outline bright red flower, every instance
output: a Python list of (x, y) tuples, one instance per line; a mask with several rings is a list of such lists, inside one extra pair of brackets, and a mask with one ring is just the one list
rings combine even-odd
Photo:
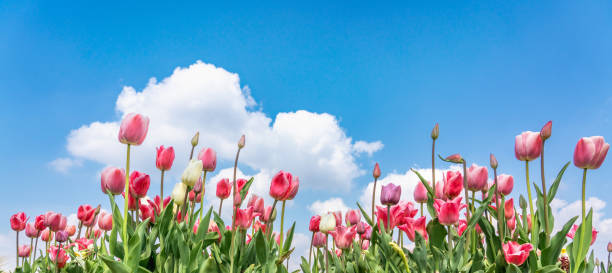
[(18, 232), (24, 230), (26, 227), (27, 217), (25, 213), (24, 212), (20, 212), (15, 214), (10, 217), (10, 223), (11, 227), (13, 230)]

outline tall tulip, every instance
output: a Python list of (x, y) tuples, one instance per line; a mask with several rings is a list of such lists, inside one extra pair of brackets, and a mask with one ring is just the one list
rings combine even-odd
[(417, 183), (417, 184), (413, 193), (413, 197), (415, 200), (415, 202), (420, 203), (421, 210), (421, 216), (423, 216), (424, 206), (423, 204), (427, 202), (428, 198), (428, 195), (427, 190), (422, 182)]
[[(211, 148), (204, 148), (199, 152), (198, 157), (198, 159), (202, 161), (202, 168), (203, 172), (202, 181), (202, 186), (204, 187), (205, 186), (206, 178), (208, 172), (213, 172), (216, 168), (217, 159), (216, 152)], [(203, 218), (202, 217), (203, 209), (203, 202), (204, 201), (200, 200), (200, 212), (199, 219)]]
[[(236, 200), (236, 198), (239, 193), (237, 190), (237, 180), (236, 182), (237, 166), (240, 152), (245, 146), (245, 135), (242, 135), (239, 140), (237, 144), (237, 150), (234, 164), (233, 175), (233, 199)], [(232, 225), (231, 227), (233, 231), (236, 225), (236, 221), (237, 213), (238, 206), (234, 206), (233, 210), (232, 219)], [(230, 246), (230, 253), (234, 253), (234, 237), (236, 233), (232, 231), (232, 236)], [(232, 254), (230, 257), (230, 268), (233, 268), (234, 264), (234, 257)], [(276, 201), (273, 206), (274, 208)]]
[(505, 196), (509, 195), (512, 192), (514, 184), (513, 176), (506, 174), (500, 174), (497, 178), (497, 184), (498, 182), (497, 188), (497, 192)]
[(475, 165), (477, 164), (473, 164), (467, 171), (467, 186), (470, 191), (480, 191), (487, 186), (488, 175), (488, 171), (486, 167)]
[(112, 195), (119, 195), (123, 193), (126, 184), (125, 170), (113, 167), (106, 167), (101, 173), (101, 184), (102, 192), (106, 194), (108, 190)]
[(274, 207), (277, 201), (283, 201), (282, 205), (281, 220), (280, 240), (282, 245), (283, 239), (283, 235), (284, 215), (285, 205), (286, 201), (294, 198), (299, 188), (299, 179), (296, 175), (295, 178), (290, 172), (285, 172), (281, 170), (273, 177), (270, 187), (270, 196), (275, 199), (273, 207)]
[[(26, 228), (27, 218), (25, 213), (24, 212), (20, 212), (16, 214), (15, 214), (10, 217), (10, 223), (11, 227), (15, 232), (16, 230), (16, 250), (17, 254), (19, 253), (19, 232), (25, 229)], [(16, 265), (18, 266), (19, 264), (18, 255), (17, 255), (16, 260)]]
[(31, 250), (31, 246), (29, 245), (22, 245), (22, 246), (18, 248), (18, 257), (23, 257), (21, 258), (29, 257), (30, 255)]
[(174, 188), (172, 192), (172, 199), (175, 201), (173, 202), (179, 206), (182, 206), (185, 202), (186, 192), (187, 186), (183, 183), (177, 183)]
[(528, 195), (528, 199), (530, 211), (530, 215), (534, 215), (532, 200), (529, 178), (529, 161), (533, 160), (539, 157), (541, 153), (542, 141), (541, 137), (539, 132), (526, 131), (515, 137), (515, 155), (517, 159), (521, 161), (525, 161), (526, 173), (526, 184)]
[(312, 216), (309, 223), (309, 229), (312, 233), (309, 255), (309, 265), (311, 261), (312, 252), (312, 248), (314, 243), (315, 235), (319, 231), (319, 227), (321, 219), (321, 216), (319, 215), (314, 215), (316, 216)]
[(431, 162), (432, 166), (431, 168), (432, 172), (432, 177), (431, 181), (433, 184), (433, 186), (434, 192), (437, 188), (435, 176), (436, 169), (435, 166), (435, 145), (436, 141), (439, 136), (439, 126), (437, 122), (431, 132), (432, 144)]
[(138, 199), (146, 196), (150, 185), (150, 179), (149, 175), (138, 171), (133, 171), (130, 176), (130, 195), (131, 195), (136, 199)]
[(348, 228), (344, 226), (338, 226), (334, 232), (332, 234), (333, 237), (336, 245), (339, 249), (343, 249), (344, 250), (350, 247), (352, 247), (351, 246), (356, 234), (355, 230), (352, 228)]
[(372, 221), (375, 223), (376, 222), (375, 215), (375, 203), (376, 195), (377, 181), (381, 174), (380, 166), (379, 166), (378, 162), (377, 162), (374, 167), (373, 172), (373, 176), (374, 180), (372, 197), (371, 212)]
[(163, 200), (164, 193), (164, 186), (163, 188), (164, 181), (164, 177), (165, 171), (170, 170), (173, 164), (174, 158), (175, 158), (175, 154), (174, 150), (172, 146), (166, 147), (162, 145), (155, 149), (157, 150), (156, 159), (156, 166), (161, 172), (161, 178), (160, 195)]
[(549, 229), (548, 208), (548, 203), (546, 183), (545, 177), (544, 166), (544, 151), (545, 141), (551, 136), (552, 130), (552, 122), (548, 121), (543, 127), (540, 132), (541, 143), (541, 172), (542, 192), (544, 204), (543, 208), (545, 217), (544, 216), (545, 230), (545, 245), (548, 245), (549, 239), (549, 233), (550, 227)]
[(388, 183), (382, 187), (380, 199), (382, 204), (387, 206), (394, 205), (398, 203), (401, 196), (401, 187), (392, 183)]

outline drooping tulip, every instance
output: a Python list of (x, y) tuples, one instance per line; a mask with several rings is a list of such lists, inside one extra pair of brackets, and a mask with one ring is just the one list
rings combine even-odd
[(182, 184), (183, 182), (186, 186), (193, 187), (200, 177), (201, 177), (202, 173), (203, 166), (201, 160), (194, 160), (192, 159), (187, 166), (182, 174), (181, 178)]
[(415, 232), (418, 232), (426, 241), (428, 238), (428, 236), (426, 228), (426, 218), (427, 217), (423, 216), (416, 219), (408, 218), (406, 219), (406, 223), (400, 226), (399, 227), (400, 230), (404, 231), (410, 240), (414, 242), (415, 238)]
[(202, 161), (203, 171), (213, 172), (216, 168), (216, 164), (217, 160), (216, 153), (212, 148), (202, 148), (198, 155), (198, 159)]
[(462, 163), (463, 161), (463, 159), (461, 155), (459, 154), (453, 154), (451, 155), (446, 157), (445, 160), (454, 163)]
[(18, 252), (18, 256), (21, 257), (28, 257), (30, 256), (31, 248), (29, 245), (23, 245), (19, 247)]
[(461, 194), (463, 190), (463, 178), (461, 172), (457, 171), (447, 171), (444, 176), (444, 193), (448, 199), (453, 199)]
[(461, 203), (462, 197), (456, 197), (455, 199), (448, 201), (438, 199), (434, 200), (434, 207), (437, 212), (439, 222), (443, 225), (454, 225), (458, 223), (460, 212), (460, 210), (466, 207), (467, 205)]
[(552, 123), (552, 121), (548, 121), (543, 127), (540, 132), (540, 137), (544, 140), (548, 139), (551, 135)]
[(216, 189), (216, 196), (221, 199), (226, 199), (230, 196), (231, 190), (231, 185), (228, 178), (224, 178), (217, 182)]
[(324, 247), (326, 243), (326, 237), (324, 233), (320, 232), (316, 232), (313, 238), (313, 242), (312, 243), (314, 247), (319, 248)]
[(335, 229), (336, 227), (336, 219), (334, 215), (330, 213), (326, 213), (326, 214), (321, 215), (321, 218), (319, 226), (319, 231), (326, 233)]
[[(577, 230), (578, 230), (579, 226), (577, 225), (573, 225), (571, 230), (570, 230), (566, 236), (569, 238), (573, 239)], [(596, 240), (598, 232), (595, 228), (592, 228), (592, 236), (590, 245), (593, 245)]]
[(415, 202), (420, 203), (426, 203), (428, 199), (427, 190), (423, 183), (419, 182), (418, 182), (413, 193), (413, 196), (415, 200)]
[(130, 197), (133, 197), (132, 196), (137, 199), (141, 198), (146, 196), (150, 185), (150, 179), (149, 175), (138, 171), (133, 171), (130, 175)]
[(98, 223), (99, 228), (106, 231), (111, 231), (113, 226), (113, 216), (111, 213), (101, 212), (100, 213)]
[(102, 192), (106, 194), (107, 191), (114, 195), (118, 195), (124, 193), (125, 183), (125, 170), (114, 167), (106, 167), (101, 173), (101, 184)]
[(584, 137), (579, 140), (576, 146), (574, 153), (573, 161), (575, 166), (582, 169), (598, 169), (602, 164), (606, 156), (610, 146), (609, 144), (605, 142), (604, 138), (600, 136), (594, 136), (590, 137)]
[(334, 239), (336, 246), (340, 249), (346, 249), (350, 247), (352, 247), (351, 246), (356, 234), (355, 230), (352, 228), (348, 228), (344, 226), (340, 226), (336, 227), (335, 231), (331, 233)]
[(148, 130), (149, 122), (149, 118), (140, 114), (132, 113), (128, 113), (123, 119), (121, 123), (119, 132), (118, 137), (119, 141), (124, 144), (136, 145), (140, 145), (145, 140)]
[(507, 242), (509, 243), (504, 243), (502, 247), (504, 254), (505, 259), (507, 263), (514, 264), (518, 266), (522, 265), (528, 257), (531, 250), (533, 250), (533, 246), (529, 243), (527, 243), (520, 245), (519, 243), (512, 241)]
[(467, 171), (467, 186), (470, 191), (480, 191), (487, 186), (488, 175), (488, 171), (486, 167), (475, 165), (477, 164), (473, 164)]
[(382, 186), (380, 198), (382, 204), (385, 205), (389, 206), (390, 205), (394, 205), (398, 203), (401, 196), (401, 187), (392, 183), (389, 183), (383, 186)]
[(506, 219), (509, 219), (515, 216), (514, 207), (513, 198), (511, 198), (505, 201), (504, 211), (505, 215), (504, 215)]
[(353, 226), (359, 223), (361, 219), (361, 214), (359, 210), (357, 209), (353, 210), (350, 210), (347, 212), (345, 217), (347, 226)]
[(177, 183), (173, 189), (172, 194), (172, 200), (174, 200), (174, 204), (181, 206), (183, 205), (185, 201), (186, 193), (185, 194), (187, 187), (184, 183)]
[(26, 214), (24, 212), (20, 212), (15, 214), (10, 217), (10, 221), (11, 229), (18, 232), (23, 230), (26, 228), (27, 218)]
[(497, 186), (497, 191), (502, 194), (506, 196), (510, 194), (511, 193), (513, 189), (514, 183), (513, 177), (510, 175), (504, 174), (500, 174), (502, 175), (498, 175), (497, 180), (498, 185)]
[(539, 157), (541, 152), (542, 140), (539, 132), (526, 131), (515, 137), (515, 156), (518, 160), (523, 161), (530, 161), (535, 159)]
[(166, 147), (165, 148), (162, 144), (160, 147), (156, 148), (157, 153), (156, 156), (156, 166), (158, 170), (165, 171), (170, 170), (173, 164), (174, 158), (175, 158), (175, 154), (174, 150), (172, 146)]

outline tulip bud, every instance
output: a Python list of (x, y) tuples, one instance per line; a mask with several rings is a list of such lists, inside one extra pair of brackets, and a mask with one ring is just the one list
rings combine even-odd
[(497, 181), (498, 185), (497, 186), (497, 191), (502, 194), (506, 196), (510, 194), (512, 192), (514, 183), (513, 178), (511, 175), (503, 174), (499, 175), (498, 174)]
[(357, 234), (361, 235), (366, 232), (366, 228), (367, 226), (365, 222), (359, 222), (356, 226), (356, 230)]
[(506, 200), (504, 206), (505, 206), (504, 208), (505, 218), (508, 219), (512, 218), (515, 216), (514, 209), (513, 198), (509, 198), (511, 199)]
[(417, 203), (423, 203), (427, 202), (428, 198), (428, 195), (427, 190), (422, 182), (418, 181), (415, 189), (413, 195), (414, 198)]
[(187, 189), (187, 186), (183, 183), (177, 183), (174, 188), (171, 195), (173, 200), (174, 200), (174, 204), (178, 205), (180, 206), (184, 204), (185, 200), (185, 193)]
[(449, 162), (456, 163), (463, 163), (463, 159), (461, 155), (459, 154), (453, 154), (451, 155), (446, 157), (445, 160)]
[(212, 172), (216, 169), (216, 162), (217, 158), (216, 153), (212, 148), (204, 148), (199, 152), (198, 157), (198, 159), (202, 161), (203, 170), (205, 171)]
[(158, 169), (163, 171), (170, 170), (172, 166), (175, 156), (174, 150), (171, 146), (165, 148), (163, 145), (157, 148), (156, 149), (157, 152), (156, 157), (156, 166)]
[(111, 194), (116, 195), (123, 193), (125, 185), (125, 170), (113, 167), (106, 167), (101, 173), (101, 186), (102, 192), (106, 194), (108, 190)]
[(437, 122), (432, 130), (431, 134), (431, 138), (434, 140), (436, 140), (438, 138), (439, 134), (439, 126)]
[(609, 242), (607, 245), (607, 250), (608, 252), (612, 252), (612, 242)]
[(130, 175), (130, 183), (129, 187), (130, 191), (130, 197), (133, 197), (132, 196), (137, 199), (144, 197), (147, 193), (150, 185), (150, 179), (149, 175), (146, 174), (138, 171), (133, 171)]
[(59, 230), (61, 231), (56, 232), (56, 241), (62, 243), (60, 242), (65, 242), (68, 238), (68, 232), (64, 230)]
[(382, 187), (380, 198), (382, 204), (385, 205), (394, 205), (398, 203), (401, 196), (401, 187), (396, 185), (392, 183), (388, 183)]
[(598, 169), (602, 164), (605, 159), (610, 146), (604, 139), (602, 136), (593, 136), (591, 137), (584, 137), (580, 139), (575, 148), (573, 160), (576, 167), (583, 169)]
[(25, 213), (24, 212), (20, 212), (16, 214), (15, 214), (10, 217), (10, 223), (11, 227), (13, 230), (18, 232), (23, 230), (26, 228), (27, 218)]
[(541, 152), (542, 143), (542, 139), (539, 133), (528, 131), (526, 131), (515, 137), (515, 156), (518, 160), (523, 161), (530, 161), (535, 159), (539, 157)]
[(552, 121), (550, 121), (546, 123), (541, 130), (540, 135), (540, 136), (542, 139), (543, 140), (547, 140), (551, 135), (551, 133)]
[(525, 209), (527, 208), (527, 204), (526, 200), (522, 194), (521, 194), (519, 198), (519, 205), (521, 209)]
[(195, 184), (200, 178), (202, 174), (203, 166), (202, 161), (200, 160), (191, 160), (188, 165), (185, 169), (181, 177), (181, 180), (186, 186), (193, 187)]
[(149, 118), (140, 114), (130, 113), (124, 117), (121, 123), (118, 138), (119, 141), (124, 144), (139, 145), (144, 141), (147, 134), (149, 123)]
[(243, 134), (240, 138), (238, 142), (238, 146), (240, 150), (241, 149), (245, 146), (245, 135)]
[(191, 141), (191, 145), (194, 147), (198, 145), (199, 139), (199, 132), (195, 132), (197, 133), (192, 137)]
[(496, 169), (498, 166), (498, 162), (495, 156), (491, 153), (490, 156), (490, 166), (494, 169)]
[(319, 226), (319, 230), (322, 232), (326, 233), (330, 231), (335, 230), (336, 226), (336, 218), (333, 214), (329, 213), (328, 213), (321, 216), (321, 220)]
[(51, 233), (49, 229), (44, 229), (41, 234), (41, 239), (46, 242), (49, 242), (53, 240), (53, 233)]
[(376, 179), (380, 177), (381, 173), (381, 171), (378, 163), (376, 163), (373, 171), (373, 177)]

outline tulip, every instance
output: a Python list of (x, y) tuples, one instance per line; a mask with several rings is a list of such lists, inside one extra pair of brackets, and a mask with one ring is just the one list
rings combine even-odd
[(512, 215), (512, 217), (508, 219), (507, 218), (506, 224), (507, 222), (507, 227), (508, 227), (510, 231), (514, 231), (516, 227), (516, 219), (514, 215)]
[(243, 134), (240, 138), (238, 142), (238, 146), (240, 150), (241, 149), (245, 146), (245, 135)]
[(373, 222), (376, 222), (374, 218), (375, 216), (375, 205), (376, 193), (376, 189), (377, 181), (381, 174), (380, 166), (379, 166), (378, 162), (377, 162), (374, 167), (373, 174), (374, 181), (372, 197), (371, 211), (372, 219)]
[[(577, 225), (573, 225), (571, 230), (568, 232), (566, 236), (569, 238), (574, 239), (575, 234), (577, 230), (580, 227)], [(593, 228), (592, 229), (592, 236), (591, 240), (590, 245), (593, 245), (597, 237), (598, 231)]]
[(312, 242), (312, 245), (317, 248), (320, 248), (325, 246), (326, 242), (326, 237), (324, 233), (320, 232), (315, 232)]
[(99, 216), (98, 224), (99, 228), (105, 231), (111, 231), (113, 226), (113, 216), (111, 213), (101, 212)]
[(198, 145), (199, 139), (199, 132), (195, 132), (197, 133), (192, 137), (191, 141), (191, 145), (194, 147)]
[(471, 164), (473, 165), (467, 170), (467, 186), (470, 191), (480, 191), (487, 186), (488, 175), (488, 171), (486, 167), (479, 166), (475, 164)]
[(10, 217), (10, 221), (11, 229), (12, 229), (17, 232), (24, 230), (26, 228), (27, 218), (26, 214), (24, 212), (20, 212), (16, 214), (15, 214)]
[(380, 225), (380, 221), (381, 222), (386, 231), (390, 231), (399, 224), (400, 220), (403, 215), (403, 209), (399, 206), (395, 206), (387, 207), (377, 206), (376, 216), (378, 219)]
[(253, 218), (254, 218), (253, 213), (253, 209), (254, 208), (250, 207), (246, 209), (241, 209), (237, 208), (236, 211), (236, 218), (235, 222), (236, 226), (244, 230), (248, 229), (251, 225)]
[(491, 153), (490, 156), (490, 164), (491, 168), (496, 169), (498, 166), (498, 162), (495, 156)]
[(399, 202), (397, 206), (399, 206), (401, 210), (401, 218), (413, 218), (418, 213), (418, 209), (415, 209), (413, 203), (409, 201), (405, 201), (403, 200)]
[(275, 210), (272, 206), (268, 206), (264, 208), (266, 209), (262, 215), (261, 214), (259, 220), (265, 223), (273, 222), (275, 220), (276, 216), (276, 208)]
[(505, 242), (502, 247), (504, 254), (505, 259), (507, 263), (516, 264), (514, 265), (521, 266), (525, 262), (528, 257), (531, 250), (533, 250), (533, 246), (529, 243), (526, 243), (521, 245), (514, 241), (510, 241), (506, 244)]
[(436, 140), (438, 138), (439, 134), (439, 126), (437, 122), (432, 130), (431, 134), (431, 138), (434, 140)]
[(146, 196), (147, 193), (150, 185), (150, 179), (149, 175), (146, 174), (138, 171), (133, 171), (130, 175), (130, 196), (135, 198), (138, 199)]
[[(137, 205), (136, 200), (133, 195), (130, 194), (129, 197), (127, 209), (130, 211), (136, 211), (137, 209)], [(125, 193), (123, 193), (122, 196), (127, 199), (125, 195)]]
[(427, 217), (423, 216), (415, 220), (415, 219), (410, 218), (406, 218), (406, 223), (400, 226), (399, 225), (399, 229), (405, 232), (409, 239), (413, 242), (415, 241), (415, 232), (418, 232), (426, 241), (428, 238), (428, 236), (426, 228), (426, 218)]
[(120, 143), (131, 145), (140, 145), (145, 139), (147, 134), (149, 123), (149, 118), (140, 114), (130, 113), (123, 118), (121, 123), (119, 132), (118, 137)]
[(64, 267), (69, 258), (69, 257), (66, 253), (66, 252), (61, 246), (59, 247), (55, 246), (51, 246), (49, 250), (50, 257), (51, 259), (57, 266), (60, 269)]
[(466, 207), (466, 205), (461, 203), (462, 197), (456, 197), (455, 199), (448, 201), (438, 199), (434, 200), (434, 208), (436, 209), (438, 217), (440, 224), (449, 226), (457, 224), (459, 219), (459, 214), (460, 210)]
[(515, 137), (515, 155), (518, 160), (523, 161), (530, 161), (535, 159), (540, 156), (541, 148), (541, 142), (542, 140), (539, 132), (526, 131)]
[(513, 190), (514, 182), (512, 175), (502, 174), (498, 176), (497, 177), (498, 182), (497, 187), (497, 191), (502, 194), (506, 196), (510, 194)]
[[(299, 181), (293, 178), (292, 174), (288, 172), (285, 172), (281, 170), (273, 178), (270, 187), (270, 196), (276, 200), (283, 201), (290, 197), (293, 190), (297, 192), (297, 188), (299, 185)], [(297, 182), (297, 185), (291, 185)]]
[(84, 237), (75, 240), (75, 243), (79, 251), (90, 249), (93, 249), (93, 239), (89, 239)]
[(504, 214), (504, 215), (506, 219), (509, 219), (515, 216), (513, 200), (513, 198), (511, 198), (505, 201)]
[(445, 194), (444, 193), (444, 189), (445, 185), (443, 181), (438, 181), (435, 185), (435, 199), (439, 199), (446, 200), (447, 198)]
[(106, 167), (101, 173), (101, 184), (102, 192), (106, 194), (108, 190), (111, 194), (116, 195), (122, 194), (124, 192), (125, 182), (125, 170), (113, 167)]
[(253, 228), (255, 232), (261, 231), (264, 235), (266, 232), (266, 225), (259, 221), (255, 221), (253, 224)]
[(194, 190), (190, 191), (189, 191), (188, 195), (189, 201), (197, 203), (201, 202), (202, 198), (202, 196), (199, 192), (196, 196), (196, 194)]
[(68, 232), (68, 236), (70, 237), (74, 235), (76, 232), (76, 226), (74, 225), (68, 225), (65, 230), (66, 231)]
[(173, 200), (176, 205), (181, 206), (184, 204), (186, 195), (187, 186), (183, 183), (177, 183), (174, 188), (171, 195)]
[(67, 218), (58, 213), (51, 213), (48, 217), (47, 221), (48, 225), (51, 230), (56, 232), (65, 229), (67, 222)]
[(201, 160), (191, 160), (188, 165), (185, 169), (181, 177), (181, 180), (186, 186), (193, 187), (198, 180), (201, 176), (203, 167), (202, 162)]
[(89, 227), (94, 224), (96, 211), (96, 208), (90, 207), (92, 206), (85, 204), (87, 205), (83, 205), (79, 206), (77, 214), (77, 218), (81, 221), (83, 225)]
[(413, 193), (413, 196), (416, 202), (419, 203), (426, 203), (428, 199), (427, 190), (423, 183), (422, 182), (418, 182), (415, 189)]
[(322, 233), (327, 233), (335, 229), (336, 227), (336, 219), (334, 215), (330, 213), (325, 214), (321, 215), (321, 218), (319, 226), (319, 231), (324, 232)]
[(264, 213), (265, 211), (265, 207), (263, 198), (262, 198), (257, 195), (253, 194), (249, 200), (247, 204), (247, 207), (253, 207), (255, 216), (258, 216)]
[(368, 225), (368, 226), (365, 227), (365, 231), (362, 235), (361, 233), (361, 238), (364, 240), (369, 240), (371, 239), (372, 231), (372, 227)]
[(46, 242), (49, 242), (53, 240), (53, 233), (51, 233), (49, 229), (44, 229), (41, 234), (41, 239)]
[(447, 171), (444, 177), (444, 193), (448, 199), (453, 199), (458, 196), (460, 195), (463, 190), (463, 178), (461, 172), (457, 171)]
[(382, 187), (380, 199), (382, 204), (387, 206), (394, 205), (398, 203), (401, 196), (401, 187), (396, 185), (392, 183), (388, 183)]
[(61, 243), (66, 241), (67, 240), (69, 236), (68, 232), (64, 230), (59, 230), (61, 231), (56, 232), (56, 241)]
[(463, 219), (462, 218), (459, 222), (457, 232), (459, 236), (462, 236), (463, 232), (467, 229), (467, 221)]
[(361, 245), (361, 249), (365, 251), (366, 250), (369, 248), (370, 241), (369, 240), (365, 240), (363, 241), (362, 241)]
[(231, 192), (231, 185), (228, 178), (224, 178), (217, 182), (216, 191), (216, 195), (219, 199), (223, 200), (228, 198)]
[(334, 215), (336, 222), (336, 226), (338, 226), (342, 225), (342, 211), (335, 211), (331, 213)]
[(352, 247), (351, 246), (356, 234), (355, 230), (353, 228), (349, 228), (342, 226), (338, 226), (335, 231), (331, 233), (334, 239), (336, 246), (340, 249), (346, 249), (350, 247)]
[(141, 204), (143, 205), (139, 206), (140, 213), (140, 217), (142, 221), (146, 221), (144, 220), (149, 219), (149, 223), (155, 223), (156, 218), (155, 217), (155, 211), (153, 207), (147, 204)]
[(349, 210), (346, 214), (345, 219), (348, 227), (353, 226), (359, 223), (361, 219), (361, 214), (359, 210), (355, 209), (356, 210)]
[(211, 148), (202, 148), (198, 155), (198, 159), (202, 161), (203, 169), (201, 170), (205, 171), (212, 172), (215, 170), (216, 166), (216, 152)]
[(612, 252), (612, 242), (608, 242), (607, 246), (607, 250), (608, 252)]
[(31, 256), (30, 255), (31, 249), (32, 248), (28, 245), (23, 245), (19, 247), (18, 253), (18, 257), (22, 257), (22, 258)]
[(161, 171), (166, 171), (171, 169), (175, 157), (175, 153), (174, 150), (172, 146), (166, 147), (162, 145), (156, 148), (157, 153), (156, 156), (156, 167)]
[(37, 238), (39, 235), (39, 231), (35, 228), (35, 224), (33, 223), (27, 223), (25, 229), (25, 235), (29, 238)]
[(35, 228), (39, 231), (45, 230), (46, 226), (44, 221), (45, 217), (44, 215), (40, 215), (35, 218)]
[(365, 222), (361, 221), (356, 225), (355, 229), (357, 233), (357, 234), (362, 235), (364, 233), (365, 233), (367, 225)]
[(463, 163), (464, 160), (460, 154), (455, 154), (448, 156), (444, 159), (447, 161), (454, 163)]

